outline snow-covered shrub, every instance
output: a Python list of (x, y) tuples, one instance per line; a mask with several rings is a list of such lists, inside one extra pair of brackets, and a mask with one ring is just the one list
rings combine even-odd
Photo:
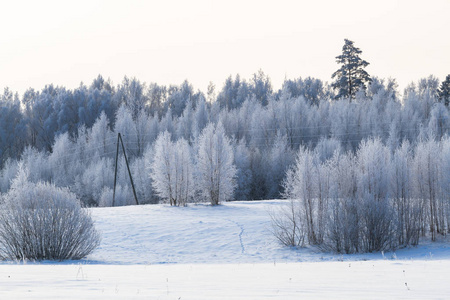
[(280, 243), (285, 246), (293, 247), (304, 246), (307, 233), (307, 231), (305, 223), (300, 212), (299, 206), (300, 204), (298, 200), (291, 199), (288, 204), (281, 207), (277, 210), (272, 211), (269, 213), (271, 220), (271, 232)]
[(365, 252), (370, 252), (395, 249), (396, 245), (394, 230), (395, 230), (394, 221), (396, 216), (390, 198), (390, 191), (389, 186), (391, 178), (391, 163), (390, 151), (387, 147), (383, 145), (379, 139), (373, 139), (361, 142), (357, 154), (357, 163), (356, 165), (358, 203), (360, 227), (359, 238), (360, 236), (360, 251)]
[(323, 196), (323, 192), (324, 179), (320, 171), (321, 167), (319, 161), (317, 153), (306, 148), (302, 147), (298, 152), (296, 160), (294, 164), (286, 173), (286, 177), (284, 181), (284, 196), (289, 199), (298, 199), (299, 203), (298, 208), (300, 218), (304, 220), (307, 232), (307, 242), (314, 245), (320, 244), (323, 240), (325, 223), (327, 214), (327, 198)]
[[(290, 228), (291, 236), (295, 229), (292, 216), (296, 214), (302, 220), (307, 232), (305, 242), (325, 250), (340, 253), (359, 253), (392, 250), (402, 247), (418, 244), (421, 235), (431, 234), (431, 239), (435, 240), (438, 235), (446, 235), (450, 232), (449, 170), (449, 138), (445, 137), (438, 141), (434, 139), (422, 140), (413, 148), (408, 141), (403, 141), (401, 146), (393, 150), (378, 138), (362, 141), (356, 153), (351, 152), (341, 153), (337, 150), (329, 160), (320, 161), (317, 150), (313, 151), (303, 147), (299, 150), (295, 164), (288, 171), (284, 181), (285, 197), (289, 199), (298, 199), (299, 204), (297, 210), (289, 214), (281, 213), (275, 218), (275, 226)], [(276, 238), (280, 240), (280, 232), (274, 232)]]
[(67, 189), (59, 188), (49, 183), (32, 183), (28, 181), (27, 172), (20, 168), (19, 174), (14, 180), (10, 191), (2, 197), (2, 201), (0, 209), (0, 258), (15, 260), (53, 260), (80, 259), (91, 253), (100, 244), (100, 234), (94, 229), (94, 224), (87, 210), (81, 207), (80, 203), (76, 196)]

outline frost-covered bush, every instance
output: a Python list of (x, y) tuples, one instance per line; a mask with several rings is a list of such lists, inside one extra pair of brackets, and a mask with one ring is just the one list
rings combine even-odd
[(270, 212), (271, 224), (271, 232), (280, 243), (285, 246), (293, 247), (304, 246), (307, 234), (306, 228), (304, 220), (301, 215), (299, 207), (300, 204), (298, 200), (291, 199), (287, 205), (283, 206), (276, 210)]
[(87, 210), (81, 207), (80, 203), (76, 196), (67, 189), (63, 189), (47, 183), (32, 183), (28, 182), (26, 171), (21, 169), (18, 176), (14, 180), (10, 191), (2, 197), (2, 202), (0, 206), (0, 259), (15, 260), (53, 260), (80, 259), (91, 253), (100, 244), (100, 234), (94, 229), (94, 224)]
[(356, 253), (385, 251), (418, 244), (420, 235), (425, 235), (429, 232), (433, 241), (437, 238), (437, 234), (446, 235), (450, 232), (450, 217), (448, 185), (449, 138), (445, 137), (439, 141), (432, 139), (421, 141), (413, 149), (407, 141), (393, 151), (378, 138), (361, 142), (357, 152), (340, 153), (336, 150), (330, 159), (323, 161), (319, 158), (319, 151), (300, 148), (294, 166), (288, 170), (284, 183), (285, 197), (289, 199), (298, 199), (298, 205), (272, 216), (273, 231), (275, 238), (285, 245), (295, 245), (294, 238), (299, 228), (298, 224), (303, 224), (307, 233), (305, 243), (316, 246), (321, 249), (341, 253)]

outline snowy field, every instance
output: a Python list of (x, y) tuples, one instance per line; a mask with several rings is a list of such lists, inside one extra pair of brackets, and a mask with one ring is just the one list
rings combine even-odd
[(270, 232), (270, 218), (267, 212), (283, 204), (281, 200), (274, 201), (234, 202), (215, 207), (204, 205), (194, 205), (184, 208), (155, 205), (92, 209), (92, 214), (103, 237), (100, 247), (84, 260), (75, 262), (7, 263), (0, 264), (0, 299), (224, 299), (450, 299), (450, 244), (445, 241), (431, 243), (424, 241), (420, 247), (399, 250), (394, 253), (381, 253), (358, 255), (340, 255), (321, 253), (311, 248), (298, 250), (283, 248), (274, 240)]

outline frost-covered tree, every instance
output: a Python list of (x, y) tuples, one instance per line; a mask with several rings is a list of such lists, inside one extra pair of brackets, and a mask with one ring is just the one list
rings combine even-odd
[(345, 44), (342, 49), (342, 54), (336, 57), (336, 63), (343, 65), (337, 71), (332, 74), (332, 78), (336, 80), (332, 84), (333, 88), (338, 91), (336, 98), (345, 98), (354, 99), (358, 90), (361, 89), (366, 89), (366, 84), (371, 81), (369, 74), (363, 69), (369, 65), (368, 62), (360, 58), (361, 50), (354, 46), (354, 42), (347, 39), (344, 39)]
[(428, 126), (428, 132), (437, 140), (441, 140), (444, 136), (444, 135), (448, 134), (450, 127), (450, 110), (442, 103), (436, 103), (430, 112), (430, 116)]
[(356, 158), (352, 153), (338, 154), (337, 152), (329, 162), (330, 182), (329, 205), (329, 218), (327, 226), (327, 233), (322, 246), (324, 249), (331, 250), (338, 253), (354, 253), (360, 251), (359, 231), (360, 223), (356, 191), (357, 193)]
[(149, 86), (147, 93), (148, 102), (149, 104), (147, 109), (148, 109), (149, 114), (155, 117), (156, 116), (157, 117), (163, 113), (164, 103), (167, 99), (167, 89), (165, 86), (161, 86), (155, 83), (151, 83)]
[(173, 172), (174, 168), (174, 154), (173, 143), (171, 140), (171, 134), (167, 131), (160, 134), (155, 142), (154, 149), (155, 147), (154, 158), (150, 168), (150, 176), (152, 180), (153, 188), (159, 197), (167, 201), (172, 205), (176, 205), (174, 186), (174, 180), (175, 180)]
[(90, 139), (92, 141), (94, 148), (93, 146), (94, 151), (98, 153), (100, 157), (108, 157), (114, 149), (113, 144), (115, 141), (115, 137), (112, 131), (111, 131), (109, 122), (108, 118), (104, 112), (101, 112), (100, 116), (99, 116), (91, 128)]
[(450, 102), (450, 74), (448, 75), (447, 75), (445, 80), (442, 82), (440, 87), (439, 88), (439, 98), (442, 103), (444, 103), (444, 105), (448, 107)]
[(127, 107), (132, 115), (133, 119), (136, 119), (140, 111), (144, 110), (148, 100), (145, 93), (146, 88), (145, 83), (141, 83), (137, 78), (129, 78), (125, 76), (122, 83), (119, 87), (117, 92), (116, 97), (120, 99), (119, 101)]
[(36, 183), (42, 181), (46, 182), (50, 181), (52, 170), (48, 166), (48, 155), (44, 152), (39, 151), (35, 148), (29, 146), (24, 149), (22, 154), (21, 163), (23, 167), (27, 169), (29, 173), (28, 176), (29, 181)]
[(360, 250), (366, 252), (380, 251), (394, 248), (393, 232), (394, 228), (393, 216), (394, 216), (389, 196), (390, 168), (390, 152), (388, 148), (383, 145), (379, 139), (375, 139), (362, 142), (357, 153), (357, 161), (358, 197), (360, 201), (358, 204), (360, 212), (359, 215), (361, 224), (360, 227)]
[(419, 79), (417, 85), (417, 91), (419, 95), (419, 96), (423, 96), (428, 93), (430, 96), (435, 98), (438, 97), (439, 91), (439, 80), (436, 76), (430, 75), (428, 77)]
[(230, 76), (227, 78), (222, 89), (219, 93), (217, 97), (217, 101), (221, 108), (225, 108), (229, 110), (239, 108), (250, 95), (250, 88), (248, 84), (244, 79), (243, 81), (238, 73), (234, 79)]
[(171, 109), (169, 108), (165, 114), (161, 119), (159, 123), (159, 133), (164, 132), (166, 131), (172, 134), (175, 134), (174, 124), (174, 120), (173, 119)]
[(396, 217), (397, 225), (397, 236), (399, 245), (417, 245), (419, 241), (421, 225), (421, 215), (422, 211), (419, 199), (414, 197), (412, 172), (413, 156), (410, 143), (408, 141), (404, 141), (400, 147), (396, 149), (393, 155), (392, 160), (390, 187), (391, 198), (397, 215)]
[(137, 195), (138, 199), (141, 204), (157, 203), (157, 199), (154, 194), (154, 191), (152, 187), (152, 180), (148, 173), (148, 169), (149, 170), (153, 161), (154, 151), (153, 147), (148, 146), (145, 150), (142, 156), (137, 158), (132, 162), (130, 166)]
[(176, 117), (180, 117), (185, 108), (188, 102), (190, 101), (193, 109), (195, 109), (199, 100), (205, 98), (202, 92), (199, 91), (195, 92), (193, 86), (186, 80), (179, 86), (171, 85), (168, 90), (168, 95), (167, 99), (164, 104), (164, 110), (167, 111), (170, 109), (173, 116)]
[(447, 229), (445, 216), (447, 212), (447, 208), (440, 193), (441, 186), (440, 184), (441, 158), (440, 143), (433, 140), (434, 139), (429, 139), (418, 144), (415, 150), (414, 169), (414, 182), (416, 197), (422, 200), (422, 204), (428, 219), (429, 230), (432, 241), (436, 240), (437, 234), (445, 234)]
[(193, 177), (194, 168), (192, 158), (191, 149), (186, 140), (181, 139), (176, 142), (172, 142), (170, 133), (166, 132), (159, 135), (155, 143), (154, 158), (150, 170), (150, 175), (153, 187), (158, 196), (172, 205), (177, 206), (184, 206), (191, 201), (195, 191), (195, 187)]
[(68, 133), (64, 133), (56, 137), (54, 145), (52, 146), (53, 150), (48, 159), (48, 163), (47, 168), (52, 169), (53, 181), (56, 186), (63, 187), (67, 187), (73, 185), (74, 175), (72, 169), (80, 162), (76, 157), (75, 149), (74, 145), (70, 140)]
[(104, 157), (100, 158), (97, 153), (96, 158), (85, 168), (81, 175), (77, 176), (73, 189), (84, 203), (90, 206), (98, 206), (102, 191), (106, 187), (112, 188), (114, 180), (114, 170), (113, 159)]
[(271, 147), (274, 142), (277, 132), (274, 128), (276, 128), (276, 111), (275, 113), (272, 103), (264, 108), (261, 103), (257, 102), (257, 105), (255, 105), (251, 122), (251, 127), (250, 140), (252, 145), (262, 150), (267, 150)]
[(151, 144), (155, 140), (157, 136), (155, 132), (155, 128), (152, 128), (152, 126), (157, 126), (154, 121), (154, 118), (148, 115), (146, 111), (143, 109), (139, 111), (135, 120), (135, 138), (133, 139), (134, 147), (133, 151), (130, 150), (134, 155), (138, 157), (142, 156), (147, 145)]
[(274, 141), (273, 145), (267, 153), (265, 158), (267, 161), (266, 166), (267, 164), (265, 180), (265, 185), (267, 189), (266, 197), (270, 199), (278, 198), (282, 195), (283, 191), (283, 180), (287, 170), (291, 166), (294, 161), (295, 157), (295, 153), (289, 146), (288, 140), (286, 136), (282, 135), (277, 135), (277, 137)]
[(116, 120), (114, 130), (115, 135), (117, 138), (117, 134), (120, 133), (126, 147), (130, 151), (137, 152), (138, 148), (138, 136), (136, 128), (136, 123), (133, 119), (131, 110), (126, 107), (125, 105), (121, 105), (118, 110), (116, 114)]
[[(304, 79), (300, 78), (294, 80), (290, 80), (286, 79), (283, 83), (282, 91), (289, 92), (292, 98), (297, 98), (302, 95), (310, 104), (319, 105), (321, 100), (325, 100), (328, 95), (325, 84), (319, 79), (308, 77)], [(277, 95), (280, 96), (280, 94)]]
[(250, 195), (251, 189), (252, 178), (251, 165), (251, 154), (249, 149), (243, 141), (239, 141), (233, 146), (234, 152), (234, 163), (236, 167), (236, 181), (235, 200), (248, 200)]
[(230, 140), (226, 137), (223, 125), (219, 122), (216, 126), (211, 122), (202, 132), (198, 141), (198, 154), (197, 163), (198, 177), (197, 182), (198, 188), (205, 201), (209, 202), (213, 205), (217, 205), (224, 201), (232, 199), (236, 185), (235, 181), (236, 171), (233, 161), (233, 152)]
[(4, 94), (0, 96), (0, 169), (8, 158), (18, 158), (23, 150), (26, 144), (27, 127), (20, 108), (21, 105), (19, 100), (12, 93), (8, 88), (5, 88)]
[(176, 131), (177, 135), (178, 138), (182, 138), (189, 141), (192, 135), (193, 135), (194, 127), (194, 112), (193, 110), (191, 101), (187, 101), (187, 103), (184, 110), (182, 114), (178, 119), (177, 127)]
[(302, 217), (304, 218), (307, 232), (307, 239), (309, 243), (314, 245), (321, 243), (323, 236), (323, 232), (320, 233), (317, 214), (323, 212), (323, 208), (320, 210), (321, 203), (318, 202), (316, 185), (318, 180), (317, 163), (319, 163), (316, 153), (306, 148), (303, 147), (298, 151), (295, 163), (292, 168), (287, 171), (284, 186), (285, 192), (284, 196), (289, 199), (298, 199)]
[(342, 152), (342, 146), (340, 140), (337, 139), (332, 137), (333, 138), (321, 138), (315, 148), (316, 151), (318, 155), (318, 157), (322, 162), (326, 161), (330, 159), (337, 153), (337, 154), (341, 154)]
[(5, 163), (3, 167), (0, 172), (0, 193), (6, 193), (10, 188), (12, 180), (15, 178), (18, 171), (18, 168), (19, 162), (16, 160), (9, 158)]
[(208, 109), (206, 101), (204, 98), (201, 98), (197, 104), (196, 108), (193, 114), (194, 121), (193, 128), (194, 126), (193, 131), (194, 139), (195, 139), (200, 135), (201, 131), (205, 128), (208, 123), (209, 119)]
[(259, 102), (264, 106), (268, 104), (269, 98), (272, 94), (272, 87), (271, 82), (269, 76), (265, 75), (261, 68), (258, 72), (253, 74), (250, 85), (250, 90), (258, 102)]
[(340, 140), (345, 150), (357, 151), (356, 150), (360, 142), (364, 137), (362, 132), (362, 128), (364, 125), (364, 118), (360, 115), (366, 111), (361, 109), (363, 108), (361, 104), (353, 102), (348, 99), (344, 99), (336, 102), (330, 107), (329, 117), (330, 115), (330, 131), (332, 136)]
[(287, 96), (282, 98), (274, 104), (274, 114), (276, 118), (276, 124), (282, 134), (286, 135), (290, 146), (293, 149), (298, 149), (310, 135), (307, 130), (308, 125), (307, 121), (310, 110), (310, 106), (306, 102), (304, 97), (300, 96), (297, 98)]
[(181, 137), (177, 142), (173, 144), (175, 151), (174, 163), (175, 165), (174, 172), (175, 184), (174, 188), (175, 194), (176, 204), (180, 206), (184, 206), (191, 201), (194, 195), (195, 189), (195, 184), (193, 175), (194, 169), (191, 147), (185, 139)]
[(450, 233), (450, 137), (448, 136), (441, 140), (441, 159), (442, 157), (441, 166), (440, 178), (441, 194), (442, 200), (445, 206), (446, 212), (447, 233)]
[(70, 137), (76, 135), (77, 128), (79, 124), (79, 108), (83, 106), (84, 102), (86, 101), (87, 93), (86, 87), (82, 85), (82, 86), (74, 91), (68, 90), (64, 88), (59, 88), (56, 96), (55, 96), (53, 105), (54, 105), (57, 130), (56, 133), (58, 134), (68, 132)]

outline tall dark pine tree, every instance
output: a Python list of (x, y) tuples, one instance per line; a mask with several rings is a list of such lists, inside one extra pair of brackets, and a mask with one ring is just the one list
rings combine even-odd
[(370, 64), (366, 61), (360, 58), (361, 50), (354, 46), (354, 42), (347, 39), (345, 39), (345, 43), (342, 49), (342, 55), (337, 56), (336, 59), (337, 63), (342, 65), (340, 69), (333, 73), (332, 78), (336, 80), (332, 83), (332, 87), (338, 91), (336, 99), (346, 97), (354, 100), (357, 91), (361, 88), (366, 89), (366, 84), (371, 81), (369, 74), (363, 69)]
[(450, 73), (448, 76), (447, 74), (445, 81), (442, 82), (438, 92), (439, 94), (439, 100), (445, 104), (447, 106), (449, 106), (450, 100)]

